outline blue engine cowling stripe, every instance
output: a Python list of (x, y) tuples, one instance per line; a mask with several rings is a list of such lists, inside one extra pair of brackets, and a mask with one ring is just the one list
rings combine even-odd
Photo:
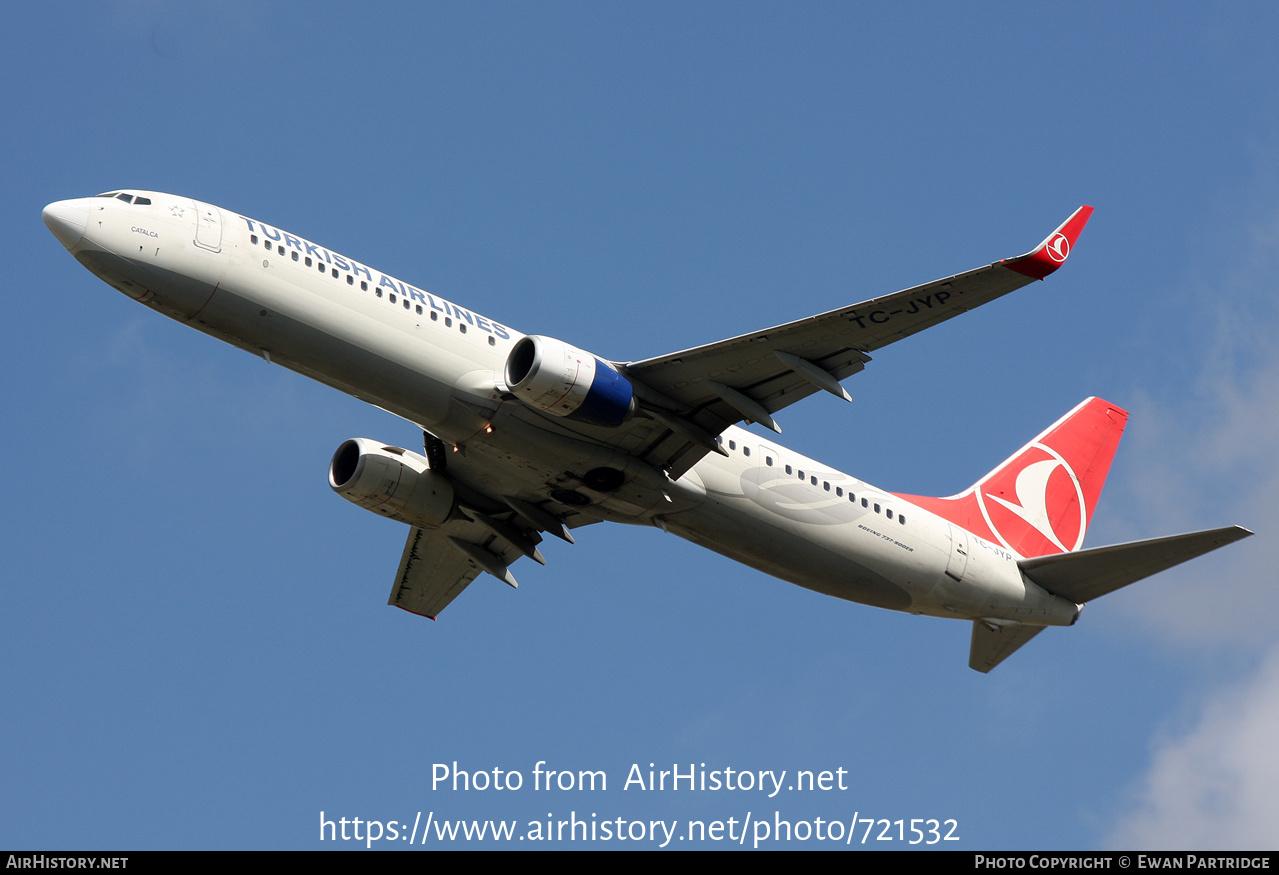
[(597, 358), (595, 376), (587, 395), (580, 407), (566, 418), (568, 418), (608, 427), (616, 427), (624, 421), (630, 409), (633, 397), (633, 387), (619, 372)]

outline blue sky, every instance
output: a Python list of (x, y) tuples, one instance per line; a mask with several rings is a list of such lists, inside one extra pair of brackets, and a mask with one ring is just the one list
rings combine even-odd
[[(1279, 485), (1279, 317), (1273, 293), (1279, 250), (1279, 59), (1272, 50), (1279, 12), (1267, 3), (1130, 5), (914, 4), (883, 10), (840, 4), (291, 4), (122, 2), (15, 6), (7, 16), (3, 140), (10, 289), (0, 351), (6, 375), (4, 549), (0, 845), (37, 848), (319, 848), (319, 817), (554, 818), (834, 818), (956, 818), (961, 848), (1270, 847), (1279, 806), (1279, 661), (1274, 494)], [(946, 495), (965, 487), (1088, 394), (1126, 406), (1133, 414), (1088, 538), (1089, 546), (1239, 522), (1259, 536), (1089, 606), (1076, 628), (1048, 631), (987, 677), (966, 668), (969, 626), (879, 611), (800, 590), (654, 530), (595, 527), (545, 547), (548, 567), (519, 564), (519, 592), (482, 577), (435, 624), (385, 606), (406, 530), (331, 495), (323, 475), (333, 449), (357, 434), (414, 447), (413, 426), (139, 308), (80, 268), (39, 222), (44, 203), (122, 187), (174, 191), (266, 220), (527, 332), (550, 334), (613, 359), (639, 359), (820, 312), (1027, 251), (1082, 202), (1098, 210), (1065, 269), (1046, 282), (890, 348), (847, 384), (853, 405), (818, 396), (784, 412), (785, 444), (892, 491)], [(649, 793), (621, 788), (632, 763), (757, 770), (848, 769), (849, 789), (766, 798), (756, 792)], [(432, 764), (457, 762), (463, 770), (604, 769), (605, 793), (433, 791)]]

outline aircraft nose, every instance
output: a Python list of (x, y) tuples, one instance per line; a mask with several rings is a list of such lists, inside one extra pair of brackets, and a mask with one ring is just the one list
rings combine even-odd
[(69, 250), (73, 250), (83, 237), (88, 222), (88, 208), (82, 201), (68, 200), (51, 203), (42, 210), (43, 221), (58, 240)]

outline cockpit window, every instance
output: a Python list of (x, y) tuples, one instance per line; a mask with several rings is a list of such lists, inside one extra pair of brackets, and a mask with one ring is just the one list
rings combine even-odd
[(96, 197), (121, 199), (122, 201), (136, 205), (152, 205), (151, 198), (140, 196), (136, 196), (122, 192), (115, 191), (98, 194)]

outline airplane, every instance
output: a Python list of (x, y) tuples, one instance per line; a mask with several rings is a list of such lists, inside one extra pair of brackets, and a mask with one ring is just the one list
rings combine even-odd
[(864, 369), (870, 353), (1050, 275), (1065, 262), (1093, 211), (1082, 206), (1029, 253), (865, 302), (714, 343), (635, 362), (607, 361), (557, 338), (523, 333), (275, 226), (190, 198), (136, 189), (49, 203), (42, 218), (59, 242), (85, 267), (119, 292), (177, 321), (391, 412), (423, 429), (422, 453), (360, 437), (341, 443), (329, 464), (329, 484), (344, 499), (410, 527), (388, 604), (433, 619), (483, 572), (517, 588), (510, 566), (522, 556), (546, 564), (539, 547), (545, 533), (573, 543), (572, 529), (603, 521), (655, 526), (785, 581), (845, 600), (903, 612), (971, 621), (970, 667), (986, 673), (1047, 627), (1074, 625), (1086, 602), (1253, 533), (1239, 526), (1083, 550), (1084, 537), (1129, 414), (1098, 397), (1086, 399), (971, 487), (949, 498), (887, 492), (736, 425), (744, 421), (781, 433), (775, 413), (819, 391), (852, 401), (841, 381)]

